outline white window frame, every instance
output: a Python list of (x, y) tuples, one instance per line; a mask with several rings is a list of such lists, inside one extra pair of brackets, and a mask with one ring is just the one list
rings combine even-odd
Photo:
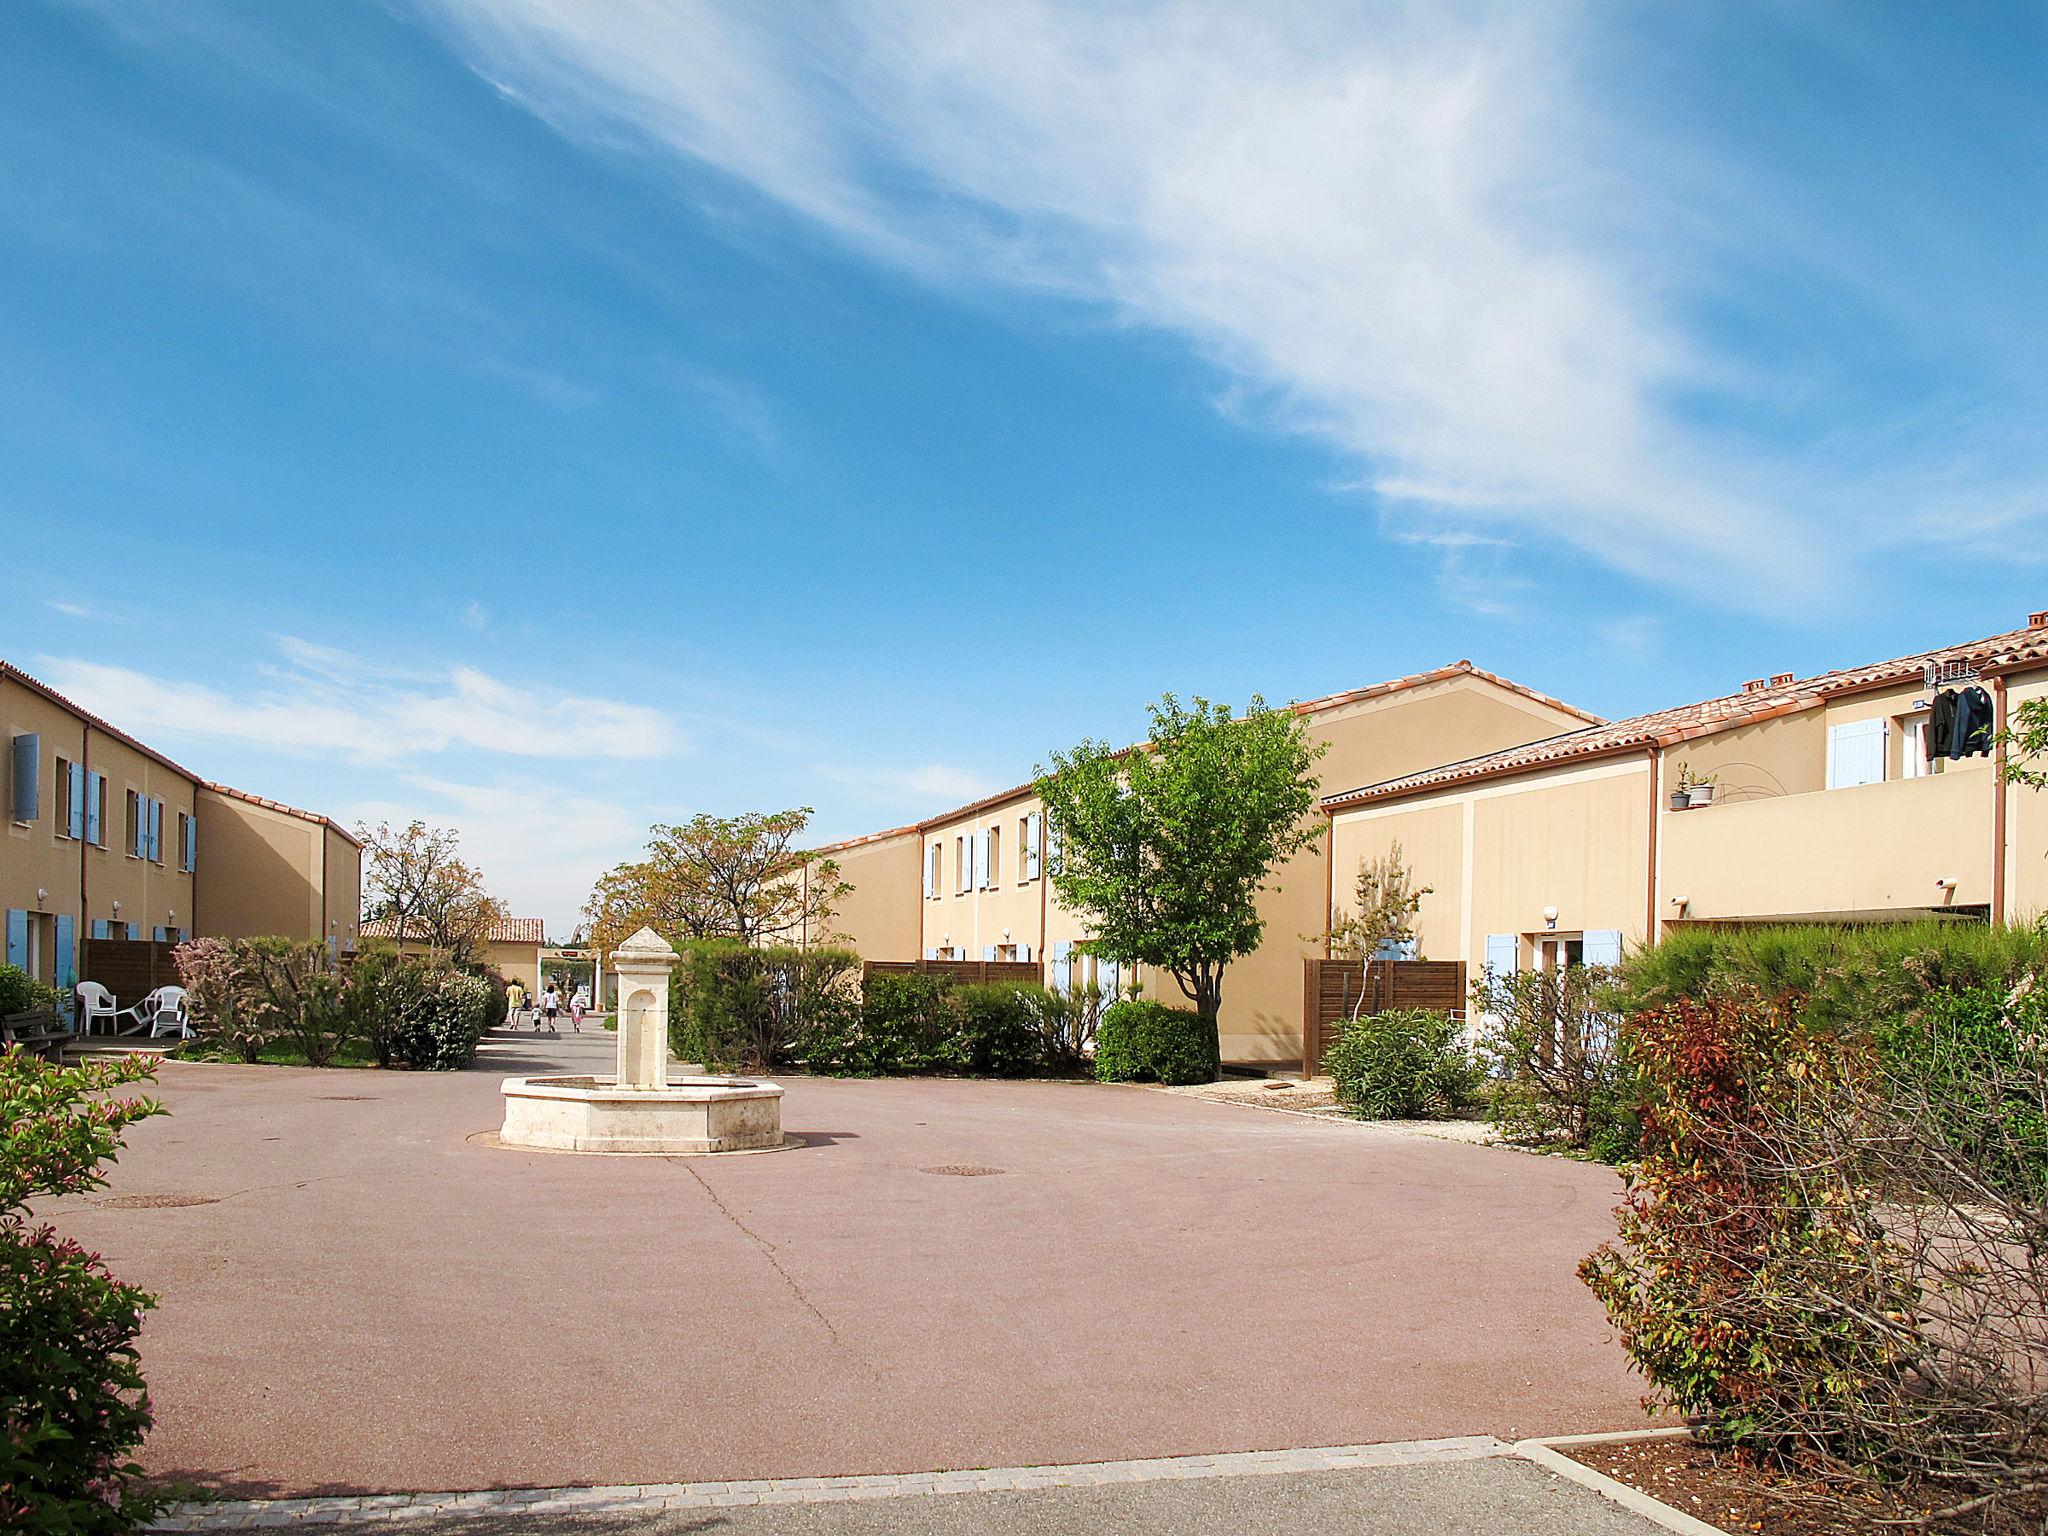
[[(1827, 729), (1825, 786), (1830, 790), (1859, 787), (1885, 782), (1889, 753), (1890, 722), (1881, 717), (1830, 724)], [(1851, 776), (1874, 767), (1875, 777)], [(1874, 737), (1875, 751), (1869, 749)]]

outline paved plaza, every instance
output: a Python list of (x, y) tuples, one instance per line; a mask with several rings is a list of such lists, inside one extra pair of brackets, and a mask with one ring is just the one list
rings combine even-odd
[(142, 1340), (159, 1422), (142, 1455), (150, 1470), (251, 1496), (781, 1479), (1049, 1465), (1481, 1435), (1517, 1437), (1641, 1426), (1639, 1388), (1573, 1265), (1610, 1230), (1617, 1178), (1601, 1167), (1212, 1103), (1132, 1087), (935, 1080), (786, 1080), (791, 1150), (720, 1158), (592, 1158), (491, 1147), (505, 1073), (603, 1068), (610, 1035), (492, 1040), (471, 1073), (418, 1074), (167, 1064), (159, 1093), (173, 1113), (138, 1127), (108, 1191), (53, 1206), (58, 1224), (163, 1298)]

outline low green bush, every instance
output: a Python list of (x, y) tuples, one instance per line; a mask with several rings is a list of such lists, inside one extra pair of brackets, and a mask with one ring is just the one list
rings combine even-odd
[(961, 984), (951, 989), (950, 999), (957, 1016), (961, 1043), (967, 1057), (968, 1069), (977, 1074), (1001, 1077), (1025, 1077), (1041, 1070), (1044, 1064), (1032, 995), (1045, 996), (1045, 989), (1022, 983)]
[(1470, 1010), (1475, 1022), (1475, 1055), (1484, 1072), (1487, 1115), (1505, 1141), (1584, 1152), (1609, 1163), (1624, 1161), (1635, 1152), (1637, 1087), (1630, 1056), (1631, 1029), (1626, 1019), (1608, 1007), (1615, 989), (1614, 971), (1603, 966), (1484, 975), (1472, 988)]
[(902, 1072), (965, 1071), (972, 1062), (947, 977), (922, 972), (877, 972), (866, 979), (857, 1033), (836, 1069), (862, 1074)]
[(1214, 1025), (1193, 1010), (1174, 1008), (1155, 1002), (1131, 999), (1113, 1003), (1104, 1011), (1096, 1041), (1095, 1070), (1099, 1081), (1153, 1081), (1173, 1085), (1213, 1082), (1219, 1075), (1218, 1035)]
[(813, 1056), (828, 1058), (845, 1048), (857, 1019), (859, 959), (851, 950), (830, 947), (748, 946), (732, 941), (696, 941), (683, 945), (683, 959), (671, 980), (671, 1047), (677, 1058), (716, 1069), (768, 1073)]
[(466, 972), (423, 967), (408, 974), (410, 995), (404, 1001), (392, 1031), (391, 1050), (396, 1063), (417, 1070), (463, 1070), (472, 1063), (492, 1007), (492, 990), (486, 978)]
[(45, 985), (17, 966), (0, 964), (0, 1017), (26, 1012), (58, 1011), (64, 1000), (57, 989)]
[(2009, 990), (2029, 974), (2048, 973), (2048, 930), (1957, 921), (1862, 925), (1792, 924), (1679, 929), (1652, 946), (1632, 952), (1622, 964), (1610, 1001), (1621, 1011), (1630, 1013), (1684, 999), (1702, 1000), (1717, 993), (1749, 991), (1764, 997), (1795, 995), (1806, 1027), (1864, 1035), (1886, 1021), (1913, 1018), (1932, 995), (1981, 987)]
[(2048, 1106), (2037, 1093), (2038, 1077), (2027, 1070), (2048, 1042), (2048, 989), (2032, 986), (2012, 990), (1986, 986), (1933, 994), (1914, 1016), (1881, 1021), (1875, 1035), (1882, 1082), (1897, 1095), (1929, 1104), (1938, 1129), (1961, 1163), (1999, 1192), (2040, 1203), (2048, 1199)]
[(1411, 1118), (1449, 1114), (1469, 1101), (1479, 1076), (1462, 1036), (1462, 1025), (1442, 1014), (1420, 1009), (1402, 1009), (1367, 1015), (1347, 1021), (1323, 1055), (1323, 1070), (1332, 1077), (1339, 1101), (1365, 1118)]
[(101, 1188), (100, 1165), (115, 1158), (127, 1126), (161, 1111), (150, 1099), (119, 1096), (114, 1090), (149, 1078), (149, 1066), (134, 1059), (62, 1069), (15, 1049), (0, 1054), (0, 1529), (104, 1534), (132, 1531), (157, 1513), (163, 1500), (144, 1486), (132, 1456), (152, 1422), (135, 1342), (154, 1297), (113, 1277), (96, 1255), (31, 1219), (31, 1201)]

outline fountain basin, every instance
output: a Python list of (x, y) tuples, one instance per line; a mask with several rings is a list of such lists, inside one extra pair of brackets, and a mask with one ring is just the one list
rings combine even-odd
[(605, 1153), (694, 1154), (761, 1150), (782, 1145), (781, 1086), (745, 1078), (712, 1076), (671, 1078), (663, 1086), (620, 1086), (616, 1079), (591, 1076), (508, 1077), (501, 1086), (506, 1112), (499, 1140), (505, 1144), (560, 1151)]

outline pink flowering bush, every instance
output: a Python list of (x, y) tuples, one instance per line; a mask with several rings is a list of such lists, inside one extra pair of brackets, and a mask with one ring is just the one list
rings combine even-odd
[(99, 1257), (30, 1217), (29, 1202), (102, 1187), (101, 1165), (115, 1157), (127, 1126), (162, 1111), (153, 1099), (122, 1096), (115, 1091), (151, 1076), (148, 1065), (132, 1060), (62, 1069), (12, 1047), (0, 1054), (0, 1529), (90, 1533), (129, 1531), (156, 1513), (161, 1500), (141, 1487), (131, 1456), (152, 1422), (134, 1342), (154, 1297), (109, 1275)]

